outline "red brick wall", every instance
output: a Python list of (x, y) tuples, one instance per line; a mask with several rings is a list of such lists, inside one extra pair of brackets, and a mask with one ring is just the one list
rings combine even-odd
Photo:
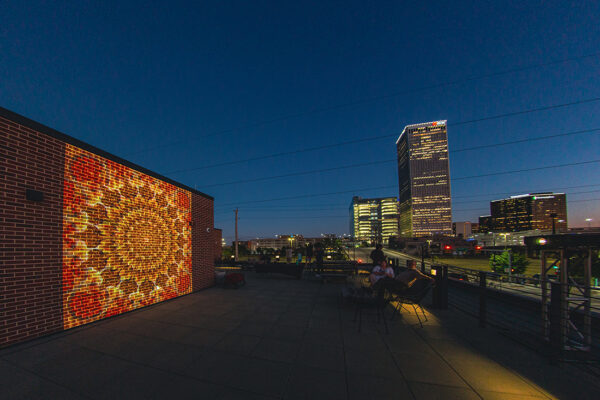
[[(44, 135), (0, 117), (0, 346), (62, 330), (62, 295), (61, 290), (62, 268), (62, 207), (64, 156), (65, 144), (57, 139)], [(44, 195), (43, 202), (26, 201), (27, 188), (42, 191)]]
[[(214, 281), (214, 263), (213, 199), (74, 139), (0, 108), (0, 347), (89, 322), (189, 292), (189, 276), (190, 260), (186, 255), (191, 253), (192, 287), (194, 291), (211, 286)], [(171, 239), (176, 249), (165, 273), (156, 269), (164, 264), (149, 266), (153, 278), (141, 276), (141, 281), (125, 284), (104, 261), (115, 246), (107, 242), (101, 228), (106, 226), (105, 208), (118, 205), (114, 196), (120, 196), (120, 203), (132, 205), (128, 208), (119, 206), (120, 210), (145, 210), (137, 203), (159, 204), (163, 212), (171, 216), (179, 234)], [(101, 201), (79, 202), (76, 195), (81, 191), (80, 197), (91, 190), (90, 183), (71, 170), (90, 170), (83, 177), (97, 177), (90, 172), (100, 164), (106, 169), (120, 171), (133, 186), (123, 185), (121, 174), (104, 174), (101, 182), (107, 182), (105, 191), (97, 181), (92, 197)], [(26, 201), (26, 189), (34, 189), (44, 193), (43, 202)], [(153, 226), (164, 225), (154, 214), (154, 221), (140, 217), (133, 220)], [(77, 288), (84, 286), (90, 289), (74, 296), (68, 290), (77, 279)], [(67, 304), (84, 309), (83, 316), (77, 316)], [(185, 226), (191, 225), (191, 241), (185, 241)], [(81, 154), (77, 151), (66, 159), (67, 148), (86, 150)], [(79, 323), (67, 323), (66, 315), (79, 318)], [(86, 255), (77, 260), (82, 246), (86, 247)], [(80, 184), (82, 178), (83, 186), (76, 190), (72, 183)], [(100, 310), (99, 301), (109, 305)], [(82, 209), (73, 211), (73, 203)], [(179, 205), (185, 209), (171, 210)], [(150, 211), (137, 213), (148, 216)], [(115, 258), (109, 263), (114, 267)], [(132, 257), (140, 252), (132, 251)], [(88, 277), (82, 282), (82, 274)]]
[(192, 270), (193, 282), (192, 286), (195, 291), (214, 285), (214, 247), (213, 243), (214, 231), (214, 214), (213, 201), (194, 193), (192, 195)]

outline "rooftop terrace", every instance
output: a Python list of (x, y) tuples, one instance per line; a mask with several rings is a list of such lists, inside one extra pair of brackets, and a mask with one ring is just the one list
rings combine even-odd
[(477, 322), (454, 310), (428, 312), (429, 321), (421, 329), (415, 317), (406, 311), (391, 323), (389, 335), (375, 320), (375, 314), (365, 314), (361, 333), (353, 321), (354, 309), (339, 299), (340, 285), (248, 274), (248, 285), (238, 290), (210, 289), (86, 326), (0, 350), (0, 397), (14, 399), (54, 398), (71, 399), (144, 398), (271, 399), (483, 399), (594, 398), (599, 386), (568, 364), (550, 365), (545, 359), (489, 329), (477, 329)]

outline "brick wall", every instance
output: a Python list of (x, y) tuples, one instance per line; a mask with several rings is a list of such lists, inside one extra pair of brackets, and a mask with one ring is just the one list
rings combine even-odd
[(196, 291), (214, 285), (214, 248), (213, 243), (214, 231), (214, 216), (213, 201), (193, 193), (192, 198), (192, 248), (193, 290)]
[[(91, 322), (211, 286), (214, 281), (213, 198), (15, 114), (0, 107), (0, 347)], [(43, 192), (43, 201), (26, 200), (27, 188)]]
[[(48, 137), (4, 118), (0, 118), (0, 329), (0, 346), (62, 330), (62, 295), (61, 291), (62, 269), (62, 204), (64, 157), (65, 144), (58, 140)], [(26, 201), (26, 189), (42, 191), (44, 195), (43, 202)]]

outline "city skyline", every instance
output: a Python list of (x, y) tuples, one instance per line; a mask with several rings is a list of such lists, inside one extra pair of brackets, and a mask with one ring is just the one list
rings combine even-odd
[[(435, 14), (445, 16), (432, 23), (432, 7), (427, 4), (385, 4), (375, 8), (351, 1), (341, 8), (322, 2), (301, 6), (291, 4), (171, 7), (164, 5), (143, 8), (127, 0), (116, 5), (83, 3), (60, 9), (46, 3), (6, 3), (2, 26), (3, 61), (0, 65), (1, 106), (215, 197), (216, 223), (228, 241), (233, 237), (233, 208), (240, 207), (240, 237), (268, 236), (291, 231), (311, 236), (326, 232), (348, 232), (347, 209), (351, 196), (376, 197), (396, 195), (398, 178), (394, 162), (376, 164), (395, 157), (394, 142), (406, 122), (445, 118), (451, 121), (449, 142), (454, 221), (476, 221), (494, 198), (521, 193), (543, 191), (565, 192), (569, 199), (569, 225), (582, 227), (600, 224), (599, 162), (535, 170), (539, 167), (595, 161), (600, 143), (598, 111), (600, 88), (598, 73), (600, 29), (594, 16), (600, 14), (600, 3), (583, 1), (574, 6), (557, 1), (506, 4), (459, 2), (435, 5)], [(313, 170), (322, 172), (257, 181), (252, 180)], [(500, 175), (476, 176), (521, 170), (527, 171)], [(290, 197), (295, 198), (257, 203), (251, 202)], [(345, 165), (368, 164), (361, 167), (339, 168)]]

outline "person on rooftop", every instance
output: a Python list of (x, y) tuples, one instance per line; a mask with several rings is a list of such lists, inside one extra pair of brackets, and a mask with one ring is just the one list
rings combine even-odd
[(390, 279), (394, 279), (394, 273), (393, 268), (387, 265), (386, 260), (381, 260), (378, 265), (374, 267), (369, 277), (372, 285), (374, 286), (381, 280), (386, 278)]
[(379, 265), (380, 265), (381, 261), (385, 260), (385, 255), (382, 249), (384, 247), (380, 244), (377, 244), (375, 249), (370, 253), (370, 257), (372, 260), (373, 264), (375, 267)]
[(418, 280), (422, 279), (433, 280), (431, 277), (422, 273), (417, 269), (415, 260), (409, 260), (407, 264), (408, 269), (404, 271), (399, 273), (395, 278), (396, 281), (400, 282), (405, 285), (409, 288)]

